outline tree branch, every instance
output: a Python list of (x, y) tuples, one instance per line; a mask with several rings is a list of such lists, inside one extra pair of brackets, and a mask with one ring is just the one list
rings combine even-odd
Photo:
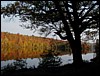
[(100, 17), (98, 16), (93, 16), (91, 19), (86, 22), (83, 23), (80, 28), (80, 34), (89, 26), (92, 24), (97, 23), (97, 22), (88, 23), (93, 20), (98, 20), (96, 19)]
[(65, 40), (67, 39), (67, 36), (63, 37), (60, 33), (60, 31), (54, 32), (56, 34), (62, 39)]
[(93, 4), (91, 8), (87, 11), (83, 17), (82, 16), (80, 20), (82, 23), (83, 20), (87, 15), (94, 7), (97, 3)]
[(66, 35), (70, 37), (70, 39), (74, 39), (73, 38), (72, 34), (68, 25), (68, 21), (67, 23), (65, 16), (64, 18), (64, 14), (63, 14), (60, 6), (58, 1), (54, 1), (55, 5), (58, 10), (62, 21), (64, 25), (64, 30), (66, 31)]
[(72, 1), (73, 14), (74, 18), (74, 22), (72, 26), (74, 31), (74, 33), (78, 33), (79, 29), (79, 23), (80, 25), (79, 17), (77, 11), (76, 5), (74, 1)]
[(86, 8), (83, 8), (81, 12), (79, 14), (79, 18), (83, 12)]
[(65, 12), (68, 14), (68, 18), (70, 22), (71, 26), (73, 22), (73, 20), (72, 22), (71, 15), (72, 13), (69, 12), (68, 7), (68, 2), (65, 3), (64, 1), (64, 4), (67, 11)]

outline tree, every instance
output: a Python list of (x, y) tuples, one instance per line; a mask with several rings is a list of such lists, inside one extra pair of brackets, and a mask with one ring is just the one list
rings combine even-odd
[(36, 31), (36, 29), (39, 29), (40, 34), (45, 34), (46, 36), (51, 33), (53, 32), (58, 35), (61, 39), (66, 40), (68, 40), (70, 44), (72, 51), (73, 55), (73, 59), (74, 63), (79, 64), (83, 62), (82, 60), (81, 49), (82, 51), (81, 44), (81, 37), (80, 35), (85, 29), (90, 28), (97, 28), (99, 25), (99, 2), (97, 1), (17, 1), (13, 4), (8, 4), (7, 6), (3, 7), (1, 7), (1, 13), (3, 16), (4, 18), (5, 16), (10, 17), (19, 16), (20, 20), (24, 23), (29, 21), (30, 25), (29, 24), (27, 25), (22, 24), (21, 26), (26, 28), (29, 29)]

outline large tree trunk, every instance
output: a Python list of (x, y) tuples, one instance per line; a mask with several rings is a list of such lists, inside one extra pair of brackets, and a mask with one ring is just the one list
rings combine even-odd
[(82, 53), (81, 49), (82, 51), (81, 45), (80, 36), (77, 36), (77, 39), (76, 37), (74, 41), (70, 39), (69, 42), (72, 50), (73, 56), (73, 63), (76, 64), (81, 64), (83, 62), (82, 57)]

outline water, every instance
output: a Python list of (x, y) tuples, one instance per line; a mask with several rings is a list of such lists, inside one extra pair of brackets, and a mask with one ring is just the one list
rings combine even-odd
[[(39, 64), (40, 60), (39, 62), (39, 58), (35, 58), (31, 59), (32, 58), (26, 58), (28, 59), (23, 59), (21, 60), (25, 61), (27, 69), (28, 68), (33, 67), (37, 68)], [(73, 59), (72, 54), (70, 55), (65, 55), (59, 56), (57, 57), (61, 58), (61, 63), (62, 61), (61, 66), (67, 64), (69, 64), (73, 62)], [(82, 56), (83, 60), (88, 61), (89, 61), (89, 63), (91, 58), (92, 60), (94, 53), (89, 53), (85, 54), (82, 54)], [(15, 62), (17, 61), (15, 60), (9, 60), (5, 61), (1, 61), (1, 69), (2, 69), (9, 64), (9, 65), (14, 63)], [(42, 59), (41, 57), (40, 59)], [(23, 64), (23, 63), (22, 62), (22, 64)]]

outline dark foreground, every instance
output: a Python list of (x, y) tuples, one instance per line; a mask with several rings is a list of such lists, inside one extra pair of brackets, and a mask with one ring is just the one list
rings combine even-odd
[(24, 69), (16, 71), (7, 72), (1, 75), (4, 76), (35, 76), (40, 75), (38, 76), (43, 75), (48, 76), (48, 75), (52, 76), (53, 75), (58, 75), (62, 76), (63, 75), (70, 76), (74, 75), (72, 76), (78, 76), (76, 75), (81, 76), (92, 76), (90, 75), (95, 76), (99, 76), (100, 71), (99, 70), (99, 64), (97, 64), (92, 62), (90, 63), (84, 63), (81, 65), (75, 66), (77, 65), (72, 64), (68, 64), (60, 67), (50, 68), (44, 68), (30, 69)]

